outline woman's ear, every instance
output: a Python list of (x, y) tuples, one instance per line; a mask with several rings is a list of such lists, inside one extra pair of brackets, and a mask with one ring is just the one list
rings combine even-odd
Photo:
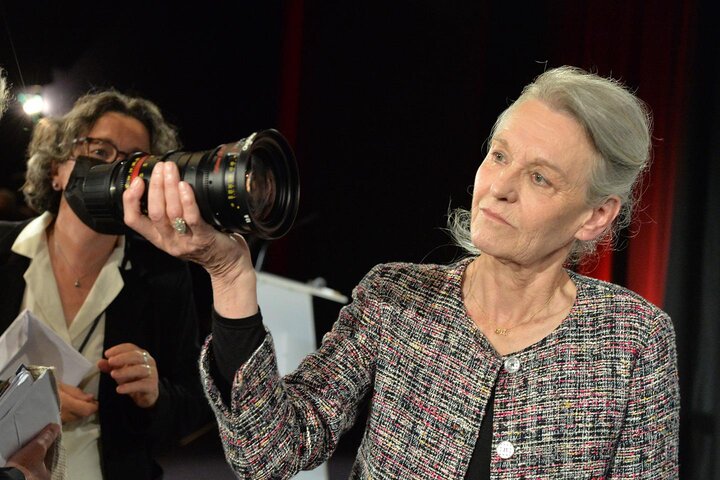
[(574, 237), (581, 241), (590, 241), (595, 239), (609, 229), (615, 219), (619, 213), (621, 206), (621, 202), (619, 197), (615, 195), (611, 195), (603, 201), (600, 205), (593, 208), (590, 215), (579, 228)]
[(50, 173), (51, 183), (53, 190), (57, 191), (61, 190), (61, 181), (60, 183), (58, 164), (56, 160), (53, 160), (50, 167)]
[(59, 162), (57, 160), (53, 160), (50, 170), (51, 174), (50, 177), (53, 190), (57, 191), (61, 191), (64, 189), (74, 165), (74, 162), (69, 161)]

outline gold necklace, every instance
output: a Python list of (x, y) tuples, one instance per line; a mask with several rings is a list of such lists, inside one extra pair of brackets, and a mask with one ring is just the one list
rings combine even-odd
[[(496, 321), (492, 320), (494, 327), (494, 333), (500, 336), (508, 336), (511, 330), (530, 322), (543, 310), (547, 307), (559, 289), (558, 285), (552, 292), (548, 298), (539, 309), (525, 320), (509, 328), (502, 328), (498, 326)], [(489, 315), (486, 312), (481, 304), (472, 292), (469, 294), (486, 319), (491, 320)], [(475, 276), (476, 272), (474, 272), (473, 279)]]
[[(539, 310), (538, 310), (525, 320), (520, 322), (513, 326), (508, 328), (504, 328), (498, 327), (497, 322), (493, 321), (495, 327), (494, 330), (495, 334), (502, 336), (507, 336), (511, 330), (523, 325), (530, 323), (537, 315), (547, 307), (554, 296), (558, 289), (556, 288), (541, 307)], [(474, 300), (486, 318), (490, 318), (489, 317), (477, 300), (477, 299)]]
[[(61, 248), (56, 236), (54, 236), (53, 242), (55, 249), (60, 255), (63, 260), (72, 271), (75, 274), (76, 278), (73, 284), (75, 288), (81, 288), (82, 285), (80, 281), (91, 274), (96, 271), (96, 269), (102, 262), (97, 262), (93, 265), (89, 271), (80, 275), (68, 259)], [(103, 259), (100, 260), (104, 263)]]

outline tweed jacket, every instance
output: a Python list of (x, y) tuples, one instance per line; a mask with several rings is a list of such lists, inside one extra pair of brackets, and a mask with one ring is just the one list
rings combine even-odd
[[(197, 370), (197, 359), (199, 355), (198, 329), (190, 275), (186, 264), (161, 252), (142, 239), (126, 236), (126, 257), (133, 267), (121, 272), (125, 286), (107, 309), (104, 336), (104, 349), (126, 342), (131, 342), (149, 351), (155, 359), (160, 376), (158, 401), (153, 409), (143, 409), (136, 406), (129, 397), (116, 392), (117, 383), (107, 374), (101, 374), (98, 397), (101, 432), (101, 456), (103, 475), (106, 480), (158, 478), (161, 473), (160, 467), (152, 458), (153, 448), (174, 443), (212, 418), (202, 391)], [(29, 259), (10, 250), (16, 237), (28, 222), (0, 222), (0, 334), (8, 327), (19, 313), (25, 287), (23, 275), (30, 263)]]
[(372, 396), (365, 433), (350, 477), (354, 479), (464, 479), (491, 391), (495, 384), (491, 473), (492, 479), (677, 479), (679, 395), (673, 327), (668, 316), (632, 291), (569, 272), (577, 288), (577, 298), (568, 316), (554, 332), (532, 346), (508, 356), (499, 356), (469, 318), (462, 301), (461, 280), (469, 259), (450, 266), (393, 264), (376, 266), (353, 291), (353, 302), (344, 308), (317, 352), (307, 357), (295, 372), (281, 379), (278, 374), (270, 334), (234, 376), (230, 405), (224, 404), (210, 374), (212, 336), (208, 338), (201, 356), (201, 373), (206, 392), (217, 417), (227, 459), (240, 478), (290, 478), (296, 471), (318, 465), (331, 455), (341, 434), (353, 423), (363, 396)]

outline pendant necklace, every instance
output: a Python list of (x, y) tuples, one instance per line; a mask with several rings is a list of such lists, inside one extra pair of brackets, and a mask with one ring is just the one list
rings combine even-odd
[(64, 253), (56, 237), (55, 237), (53, 242), (55, 249), (66, 264), (74, 274), (75, 274), (76, 278), (73, 284), (75, 288), (81, 288), (82, 286), (81, 281), (95, 271), (100, 262), (95, 263), (88, 272), (83, 274), (79, 274), (77, 270), (73, 266)]

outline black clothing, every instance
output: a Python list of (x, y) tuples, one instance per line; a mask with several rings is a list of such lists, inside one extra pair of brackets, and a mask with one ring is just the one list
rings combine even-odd
[[(129, 260), (131, 269), (120, 269), (125, 286), (107, 309), (103, 349), (123, 343), (133, 343), (148, 351), (156, 361), (159, 374), (159, 397), (155, 406), (149, 409), (138, 408), (129, 396), (116, 393), (117, 382), (106, 374), (101, 374), (99, 389), (100, 452), (104, 479), (109, 480), (132, 478), (136, 480), (159, 478), (162, 470), (152, 457), (152, 450), (178, 440), (211, 420), (212, 416), (201, 386), (198, 368), (199, 346), (197, 319), (189, 272), (186, 264), (163, 253), (141, 238), (127, 235), (124, 264)], [(28, 222), (0, 222), (0, 303), (0, 332), (4, 331), (19, 314), (25, 288), (23, 275), (31, 260), (10, 250), (15, 239)]]
[(11, 467), (0, 467), (0, 480), (25, 480), (26, 478), (24, 474), (19, 470), (15, 468)]

